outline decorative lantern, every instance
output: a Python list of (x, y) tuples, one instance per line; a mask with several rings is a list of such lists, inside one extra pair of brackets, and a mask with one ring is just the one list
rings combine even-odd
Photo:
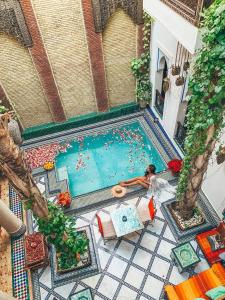
[(217, 164), (222, 164), (225, 160), (225, 146), (220, 146), (219, 149), (216, 154), (217, 155), (216, 160), (217, 158)]
[(175, 86), (180, 86), (184, 84), (185, 80), (183, 76), (179, 76), (176, 80), (175, 84), (177, 85)]
[(185, 63), (184, 61), (183, 70), (186, 71), (190, 68), (190, 64), (187, 60)]
[(163, 82), (163, 90), (165, 93), (169, 90), (170, 86), (170, 80), (168, 77), (164, 79)]
[(180, 74), (181, 68), (179, 66), (173, 65), (172, 68), (172, 72), (171, 72), (173, 76), (176, 76)]

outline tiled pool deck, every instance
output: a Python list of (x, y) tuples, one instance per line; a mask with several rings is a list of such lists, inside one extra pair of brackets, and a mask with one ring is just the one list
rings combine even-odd
[(77, 215), (77, 227), (89, 225), (91, 226), (97, 250), (96, 256), (100, 263), (98, 274), (89, 277), (87, 272), (86, 277), (76, 280), (68, 280), (60, 285), (54, 283), (51, 268), (47, 267), (33, 273), (32, 278), (35, 283), (34, 287), (35, 291), (35, 299), (68, 299), (68, 296), (86, 288), (90, 288), (95, 300), (143, 300), (164, 299), (164, 294), (163, 289), (164, 285), (169, 283), (176, 284), (181, 282), (190, 276), (203, 270), (209, 267), (195, 241), (191, 242), (201, 259), (199, 265), (190, 273), (179, 274), (177, 268), (171, 260), (170, 255), (171, 249), (177, 245), (173, 235), (159, 207), (157, 213), (156, 220), (153, 226), (147, 225), (143, 230), (131, 234), (117, 240), (108, 241), (105, 245), (98, 231), (97, 221), (95, 216), (96, 212), (101, 211), (106, 214), (119, 207), (132, 204), (137, 205), (140, 197), (135, 197), (125, 201), (117, 200), (113, 204), (97, 210), (90, 210), (83, 214)]
[[(47, 184), (46, 191), (48, 197), (52, 196), (61, 191), (64, 191), (68, 189), (66, 181), (56, 182), (56, 174), (54, 168), (51, 172), (47, 172), (41, 167), (46, 160), (53, 160), (57, 154), (57, 150), (62, 146), (59, 145), (65, 144), (61, 147), (66, 147), (70, 141), (78, 137), (81, 137), (85, 135), (98, 133), (102, 129), (106, 130), (121, 127), (119, 126), (127, 125), (137, 120), (138, 120), (146, 134), (153, 143), (158, 152), (165, 163), (174, 158), (180, 158), (178, 153), (165, 134), (159, 124), (154, 122), (155, 118), (151, 111), (145, 110), (145, 111), (125, 116), (83, 127), (73, 129), (33, 139), (25, 142), (23, 147), (29, 157), (28, 161), (32, 167), (33, 175), (37, 178), (45, 176)], [(111, 188), (107, 188), (96, 192), (81, 196), (75, 198), (77, 200), (72, 202), (71, 210), (79, 210), (91, 205), (96, 207), (96, 204), (105, 202), (106, 203), (112, 199)], [(163, 177), (168, 180), (172, 180), (172, 175), (168, 172), (164, 172)], [(137, 189), (129, 189), (129, 193), (134, 193)]]
[[(90, 288), (95, 300), (143, 300), (164, 299), (163, 292), (163, 286), (168, 283), (176, 284), (183, 281), (195, 272), (199, 272), (208, 267), (208, 265), (195, 241), (191, 242), (194, 247), (201, 258), (199, 265), (190, 273), (179, 274), (177, 269), (174, 265), (170, 258), (171, 248), (175, 247), (177, 243), (163, 215), (160, 206), (158, 209), (155, 223), (153, 227), (148, 225), (141, 231), (113, 241), (104, 244), (98, 230), (95, 215), (97, 211), (102, 211), (107, 214), (117, 207), (130, 204), (137, 205), (139, 200), (139, 196), (143, 194), (143, 190), (132, 190), (124, 200), (116, 200), (111, 197), (109, 188), (102, 191), (96, 192), (86, 196), (76, 197), (76, 203), (84, 203), (80, 206), (74, 205), (68, 213), (77, 217), (77, 227), (89, 225), (92, 229), (94, 242), (96, 249), (96, 258), (98, 262), (98, 273), (91, 277), (87, 274), (83, 277), (76, 280), (69, 280), (61, 285), (53, 283), (53, 277), (50, 267), (48, 267), (32, 273), (34, 300), (53, 299), (67, 299), (71, 295), (86, 288)], [(27, 141), (24, 145), (25, 150), (56, 142), (59, 143), (67, 141), (87, 130), (97, 130), (102, 126), (107, 126), (111, 128), (119, 123), (124, 123), (131, 122), (134, 118), (139, 120), (144, 129), (155, 145), (165, 162), (171, 159), (179, 156), (176, 150), (169, 141), (167, 137), (158, 123), (154, 123), (154, 115), (149, 111), (145, 110), (144, 112), (134, 114), (80, 128), (70, 130), (56, 134)], [(60, 191), (56, 191), (57, 183), (55, 182), (49, 184), (49, 175), (41, 168), (36, 168), (34, 171), (38, 185), (42, 193), (45, 193), (47, 197), (54, 201), (56, 194)], [(20, 291), (15, 294), (18, 298), (24, 300), (29, 299), (29, 294), (25, 287), (27, 276), (26, 272), (21, 270), (20, 278), (23, 278), (21, 285)], [(24, 261), (23, 251), (19, 254), (13, 253), (15, 258), (23, 265)], [(28, 213), (28, 226), (30, 233), (33, 229), (32, 216)], [(13, 204), (18, 208), (18, 198), (15, 193), (11, 193), (17, 203)], [(164, 178), (172, 179), (167, 172)], [(14, 276), (14, 283), (19, 278)]]

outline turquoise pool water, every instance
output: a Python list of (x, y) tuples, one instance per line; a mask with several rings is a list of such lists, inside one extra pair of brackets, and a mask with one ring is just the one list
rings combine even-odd
[(72, 197), (74, 197), (114, 185), (121, 181), (134, 177), (143, 175), (148, 164), (154, 163), (158, 172), (165, 170), (165, 164), (157, 150), (147, 136), (138, 121), (110, 130), (100, 130), (96, 133), (82, 137), (78, 137), (74, 140), (70, 142), (68, 147), (65, 153), (59, 153), (56, 158), (56, 165), (57, 175), (59, 180), (67, 179)]

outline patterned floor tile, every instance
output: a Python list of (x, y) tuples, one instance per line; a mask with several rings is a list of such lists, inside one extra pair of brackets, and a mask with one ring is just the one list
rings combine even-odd
[(103, 279), (98, 289), (98, 293), (99, 292), (103, 295), (109, 298), (109, 299), (113, 299), (114, 294), (115, 294), (119, 284), (119, 282), (106, 275)]
[(133, 259), (133, 263), (134, 263), (141, 267), (145, 269), (147, 268), (150, 262), (152, 256), (153, 255), (141, 249), (137, 249), (137, 251)]
[(170, 283), (176, 285), (182, 282), (187, 279), (188, 279), (189, 275), (187, 272), (185, 272), (181, 274), (178, 271), (177, 267), (175, 266), (174, 266), (171, 273), (169, 280)]
[(169, 263), (164, 260), (157, 257), (155, 257), (154, 261), (151, 267), (150, 272), (158, 276), (159, 277), (160, 277), (165, 279), (167, 275), (170, 265)]
[(63, 297), (67, 299), (71, 292), (75, 284), (74, 282), (72, 283), (68, 283), (70, 284), (63, 285), (54, 289), (55, 292)]
[(44, 270), (44, 271), (41, 276), (40, 279), (39, 279), (41, 283), (50, 288), (51, 288), (52, 284), (51, 277), (51, 270), (49, 266)]
[(100, 263), (102, 270), (104, 270), (107, 264), (110, 257), (110, 254), (104, 250), (99, 248), (98, 251), (99, 255)]
[(162, 213), (160, 208), (158, 208), (156, 214), (156, 216), (162, 219), (164, 219), (164, 217)]
[(166, 241), (162, 240), (161, 241), (159, 247), (157, 251), (158, 254), (168, 259), (170, 259), (171, 249), (175, 247), (175, 245)]
[(102, 239), (99, 244), (99, 245), (104, 248), (110, 252), (113, 252), (117, 243), (117, 242), (116, 238), (115, 240), (109, 240), (104, 243), (104, 242)]
[(158, 300), (160, 297), (164, 283), (162, 281), (155, 278), (149, 275), (147, 278), (145, 285), (143, 289), (143, 291), (146, 295), (150, 296), (155, 299)]
[(99, 275), (92, 276), (82, 280), (82, 282), (83, 282), (90, 287), (94, 289), (96, 286), (100, 278), (101, 274), (97, 274)]
[(143, 296), (141, 296), (139, 300), (147, 300), (147, 298)]
[(48, 291), (44, 290), (46, 289), (40, 288), (40, 290), (41, 298), (44, 299), (47, 297), (48, 293)]
[(158, 242), (158, 238), (150, 233), (146, 232), (145, 232), (141, 240), (140, 245), (149, 250), (154, 251), (157, 243)]
[(138, 289), (140, 289), (145, 273), (132, 266), (131, 265), (125, 278), (125, 280), (126, 282)]
[(116, 252), (116, 254), (117, 254), (129, 260), (131, 258), (134, 248), (135, 248), (134, 245), (131, 244), (123, 240), (122, 240)]
[(163, 221), (156, 219), (155, 218), (155, 222), (151, 225), (149, 225), (148, 224), (147, 229), (150, 231), (159, 235), (161, 234), (163, 227), (165, 223)]
[(133, 232), (133, 233), (126, 235), (126, 237), (125, 238), (129, 240), (134, 242), (135, 243), (139, 240), (140, 236), (140, 232)]
[(124, 273), (127, 266), (127, 263), (124, 261), (116, 257), (112, 257), (114, 258), (112, 259), (110, 264), (107, 270), (107, 272), (108, 272), (113, 275), (121, 279)]
[(94, 296), (94, 300), (105, 300), (103, 298), (98, 296)]
[(167, 239), (172, 240), (170, 241), (176, 242), (176, 241), (173, 234), (168, 225), (167, 225), (163, 236)]
[(134, 291), (125, 286), (121, 286), (123, 287), (121, 288), (119, 293), (116, 299), (119, 300), (135, 300), (137, 297), (137, 293)]

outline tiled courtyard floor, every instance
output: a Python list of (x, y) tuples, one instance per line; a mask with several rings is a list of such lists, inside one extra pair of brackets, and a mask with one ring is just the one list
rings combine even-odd
[[(148, 225), (141, 231), (126, 236), (118, 240), (113, 240), (108, 242), (104, 245), (103, 241), (98, 231), (97, 221), (95, 217), (96, 211), (94, 210), (79, 216), (77, 220), (77, 227), (88, 225), (92, 227), (97, 247), (101, 270), (97, 275), (85, 278), (76, 282), (75, 281), (55, 288), (51, 278), (50, 266), (39, 272), (39, 279), (41, 299), (68, 299), (69, 295), (86, 288), (90, 287), (95, 300), (129, 300), (164, 299), (163, 292), (164, 285), (169, 283), (174, 284), (178, 284), (186, 279), (195, 272), (197, 273), (209, 267), (195, 241), (191, 242), (194, 247), (200, 255), (201, 261), (195, 269), (190, 274), (186, 273), (180, 274), (170, 258), (171, 248), (175, 247), (177, 244), (169, 227), (161, 212), (159, 207), (154, 225)], [(139, 198), (134, 198), (123, 202), (116, 200), (116, 204), (101, 209), (104, 213), (109, 214), (113, 210), (119, 206), (132, 204), (137, 205)]]

